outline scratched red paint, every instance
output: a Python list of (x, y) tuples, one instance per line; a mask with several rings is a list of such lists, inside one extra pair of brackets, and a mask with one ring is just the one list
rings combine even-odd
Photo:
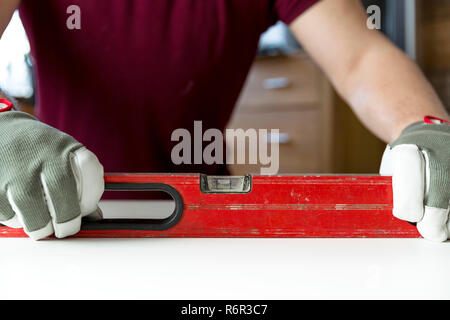
[[(105, 176), (105, 183), (164, 183), (177, 189), (183, 199), (184, 208), (183, 215), (179, 223), (170, 229), (162, 231), (111, 230), (97, 231), (82, 231), (75, 237), (90, 238), (122, 238), (183, 237), (226, 238), (238, 237), (245, 238), (306, 238), (315, 237), (338, 238), (406, 238), (419, 237), (416, 228), (408, 223), (397, 219), (392, 214), (392, 182), (390, 177), (370, 176), (303, 176), (299, 175), (273, 176), (252, 176), (252, 190), (247, 194), (206, 194), (200, 191), (198, 174), (178, 175), (112, 174)], [(25, 237), (24, 231), (0, 227), (0, 237)]]

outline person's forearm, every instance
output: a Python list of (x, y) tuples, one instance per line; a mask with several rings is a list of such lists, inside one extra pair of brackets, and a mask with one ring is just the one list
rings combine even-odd
[(448, 119), (448, 115), (438, 97), (417, 66), (384, 36), (376, 30), (370, 30), (367, 26), (367, 15), (359, 0), (322, 0), (294, 21), (290, 26), (294, 33), (301, 42), (306, 50), (324, 71), (342, 97), (350, 104), (357, 115), (366, 126), (375, 134), (387, 142), (394, 140), (406, 126), (414, 122), (423, 120), (423, 116), (430, 115)]
[(346, 101), (350, 104), (357, 115), (372, 132), (387, 142), (391, 142), (399, 136), (403, 129), (414, 122), (423, 121), (424, 116), (430, 115), (450, 120), (449, 115), (437, 95), (416, 64), (386, 39), (379, 37), (375, 43), (366, 49), (353, 69), (347, 76), (345, 81), (335, 83), (336, 88)]

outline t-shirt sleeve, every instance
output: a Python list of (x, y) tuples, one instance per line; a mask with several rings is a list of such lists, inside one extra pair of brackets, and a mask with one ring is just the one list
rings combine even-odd
[(313, 5), (320, 0), (275, 0), (274, 5), (274, 9), (277, 20), (281, 20), (283, 22), (288, 25), (292, 22), (299, 16)]

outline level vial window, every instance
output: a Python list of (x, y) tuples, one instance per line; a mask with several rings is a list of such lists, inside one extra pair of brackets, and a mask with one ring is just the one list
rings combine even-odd
[(200, 175), (200, 188), (203, 193), (246, 193), (250, 192), (251, 188), (251, 175), (241, 176), (214, 176)]

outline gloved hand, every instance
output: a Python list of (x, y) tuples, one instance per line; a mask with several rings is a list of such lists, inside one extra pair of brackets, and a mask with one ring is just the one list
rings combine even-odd
[(417, 229), (424, 238), (435, 241), (446, 241), (450, 235), (449, 209), (450, 201), (450, 123), (433, 117), (426, 117), (425, 122), (414, 124), (405, 129), (399, 138), (388, 146), (384, 154), (380, 171), (380, 175), (393, 175), (393, 183), (394, 207), (393, 213), (395, 217), (411, 222), (417, 223)]
[(95, 155), (70, 136), (40, 122), (32, 116), (25, 113), (11, 110), (6, 101), (2, 99), (0, 106), (4, 107), (0, 115), (0, 223), (6, 226), (14, 228), (23, 228), (30, 238), (37, 240), (47, 237), (53, 234), (60, 239), (78, 233), (81, 225), (81, 218), (97, 211), (99, 200), (104, 190), (103, 168)]

